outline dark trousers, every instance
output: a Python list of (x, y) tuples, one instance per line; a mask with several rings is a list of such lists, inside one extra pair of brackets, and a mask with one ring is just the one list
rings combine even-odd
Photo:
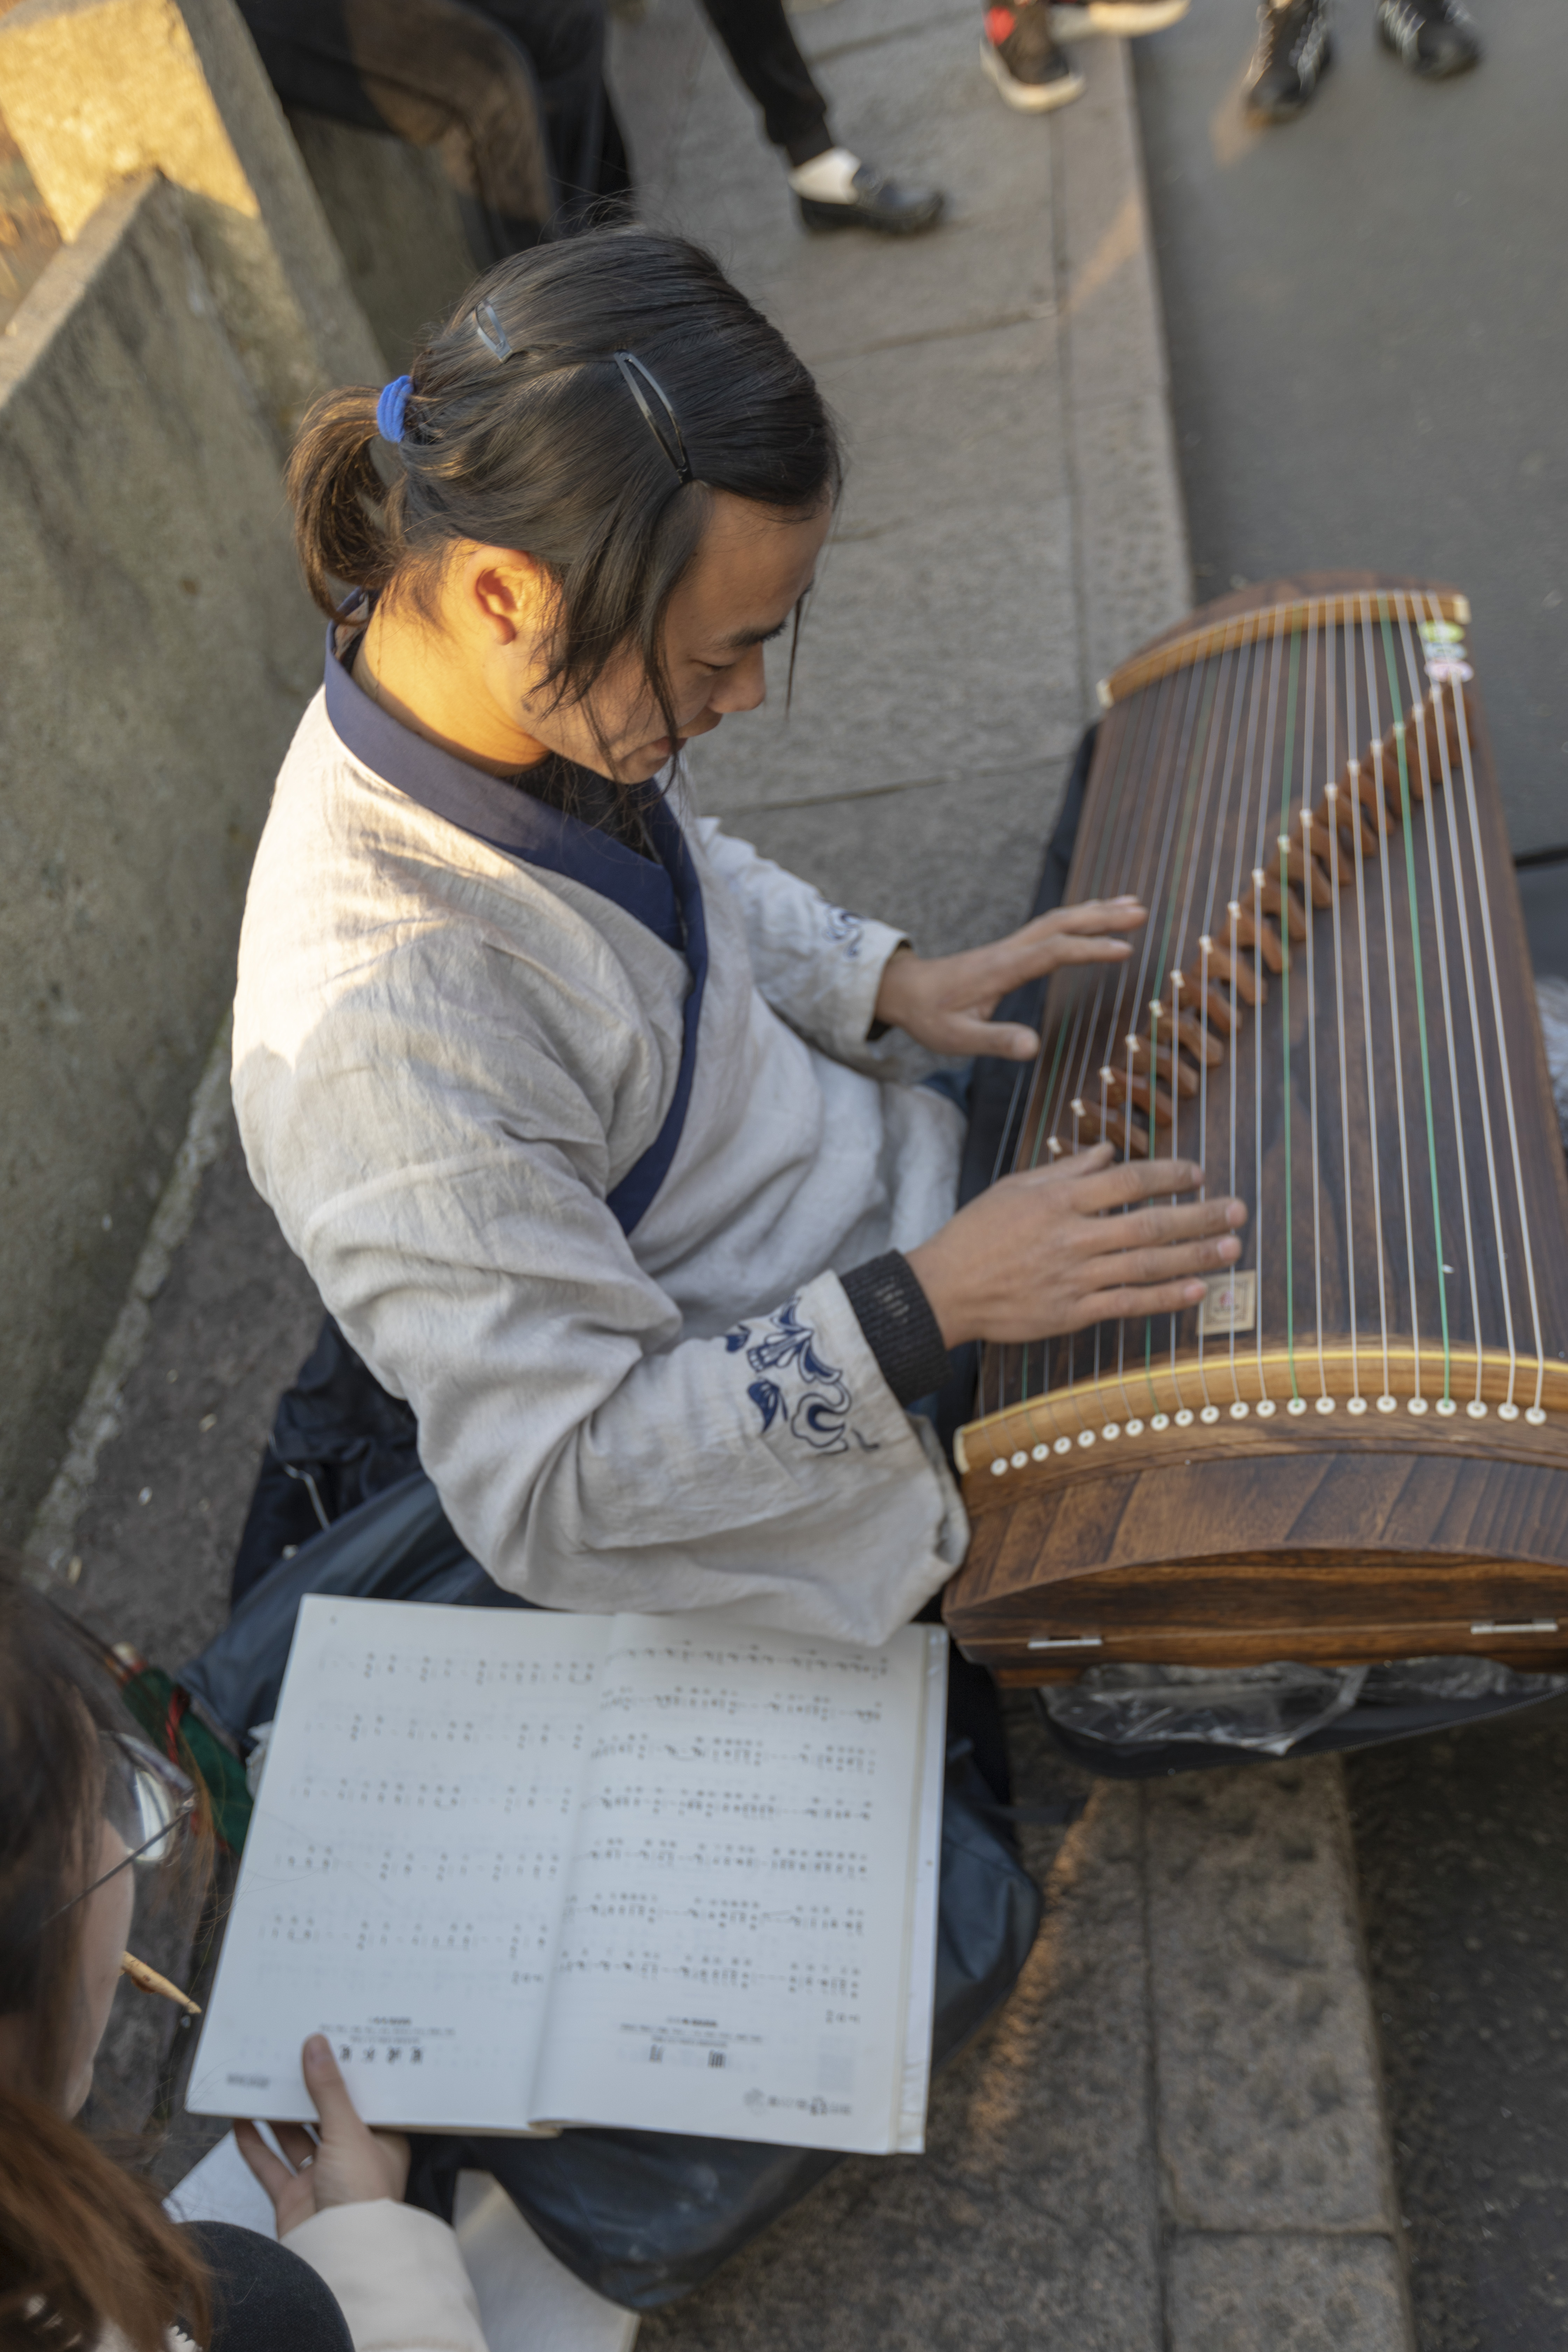
[(763, 110), (765, 133), (771, 143), (782, 149), (792, 165), (799, 165), (829, 150), (835, 143), (828, 129), (826, 102), (816, 88), (790, 28), (782, 0), (701, 0), (706, 13), (747, 91)]
[(604, 0), (240, 0), (240, 6), (281, 102), (363, 128), (387, 130), (416, 145), (436, 149), (458, 199), (477, 263), (485, 268), (550, 236), (568, 234), (608, 205), (624, 205), (631, 187), (626, 152), (605, 88)]

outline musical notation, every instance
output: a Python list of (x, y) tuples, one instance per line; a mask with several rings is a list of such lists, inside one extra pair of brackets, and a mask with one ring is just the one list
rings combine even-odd
[(542, 1613), (525, 1618), (317, 1598), (306, 1604), (249, 1839), (214, 2010), (207, 2098), (247, 2105), (268, 2085), (267, 2112), (287, 2116), (303, 2033), (327, 2031), (364, 2113), (381, 2122), (505, 2131), (616, 2115), (615, 2083), (669, 2067), (701, 2105), (671, 2110), (668, 2091), (619, 2097), (627, 2124), (767, 2136), (742, 2102), (754, 2091), (768, 2112), (835, 2113), (844, 2145), (879, 2144), (849, 2088), (854, 2035), (871, 2015), (887, 2043), (865, 2074), (870, 2115), (883, 2116), (906, 2066), (900, 2006), (915, 1756), (922, 1738), (926, 1636), (910, 1636), (900, 1657), (773, 1635), (714, 1635), (711, 1620), (574, 1619)]

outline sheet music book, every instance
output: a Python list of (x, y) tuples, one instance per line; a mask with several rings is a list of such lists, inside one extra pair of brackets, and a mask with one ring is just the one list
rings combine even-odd
[(947, 1646), (940, 1629), (910, 1625), (879, 1651), (736, 1625), (724, 1612), (598, 1617), (315, 1596), (304, 1600), (186, 2104), (195, 2113), (311, 2119), (299, 2054), (308, 2032), (329, 2034), (362, 2115), (375, 2125), (511, 2135), (595, 2123), (879, 2154), (923, 2147), (933, 1999)]

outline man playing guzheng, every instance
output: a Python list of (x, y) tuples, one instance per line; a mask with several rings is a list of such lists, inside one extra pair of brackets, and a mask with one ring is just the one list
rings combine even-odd
[(963, 1507), (928, 1424), (905, 1408), (940, 1384), (957, 1342), (1032, 1337), (1194, 1303), (1207, 1273), (1236, 1259), (1239, 1203), (1188, 1201), (1200, 1171), (1179, 1162), (1116, 1166), (1110, 1146), (1008, 1181), (954, 1215), (963, 1116), (921, 1078), (940, 1056), (1033, 1055), (1036, 1038), (988, 1018), (1005, 990), (1057, 965), (1122, 959), (1142, 910), (1129, 899), (1068, 908), (973, 954), (924, 961), (892, 929), (838, 909), (696, 813), (680, 746), (764, 698), (763, 646), (796, 620), (829, 529), (841, 473), (832, 426), (808, 372), (705, 254), (674, 238), (616, 231), (534, 250), (492, 270), (392, 386), (331, 394), (311, 412), (290, 466), (300, 544), (317, 601), (334, 614), (325, 678), (285, 762), (248, 891), (236, 1009), (234, 1092), (251, 1172), (356, 1349), (417, 1414), (420, 1455), (460, 1537), (501, 1584), (551, 1607), (666, 1611), (739, 1600), (782, 1626), (877, 1643), (947, 1580), (965, 1544)]

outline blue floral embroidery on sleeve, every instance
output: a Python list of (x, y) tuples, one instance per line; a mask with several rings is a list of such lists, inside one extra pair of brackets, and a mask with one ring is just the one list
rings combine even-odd
[[(816, 1350), (815, 1328), (800, 1318), (797, 1301), (790, 1301), (774, 1314), (754, 1341), (751, 1325), (739, 1325), (724, 1337), (730, 1353), (745, 1349), (747, 1365), (759, 1377), (748, 1385), (747, 1394), (759, 1412), (763, 1434), (781, 1418), (786, 1416), (791, 1434), (817, 1452), (847, 1451), (846, 1422), (852, 1404), (851, 1391), (840, 1370), (828, 1364)], [(792, 1371), (802, 1389), (792, 1408), (779, 1381), (765, 1375)]]
[(848, 909), (830, 906), (826, 911), (826, 926), (829, 938), (841, 946), (847, 960), (852, 961), (858, 959), (863, 940), (863, 920)]
[(784, 1405), (782, 1392), (774, 1382), (760, 1380), (750, 1383), (746, 1392), (760, 1412), (763, 1434), (768, 1431)]
[(848, 1450), (844, 1427), (848, 1401), (847, 1391), (840, 1385), (837, 1398), (810, 1390), (798, 1400), (790, 1425), (794, 1436), (818, 1451), (837, 1453)]

